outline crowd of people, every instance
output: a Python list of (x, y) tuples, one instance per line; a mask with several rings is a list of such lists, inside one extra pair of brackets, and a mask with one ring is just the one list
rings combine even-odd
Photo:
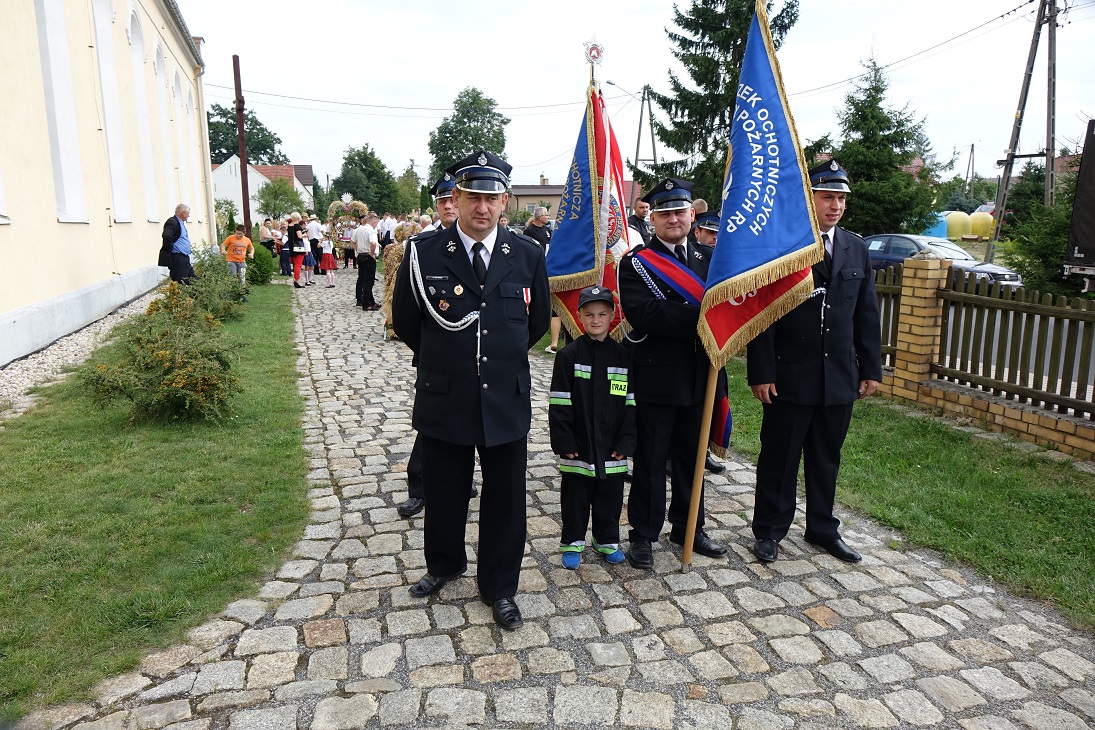
[[(697, 334), (700, 302), (717, 238), (720, 216), (693, 196), (691, 182), (663, 179), (636, 203), (628, 222), (632, 249), (617, 263), (618, 299), (632, 330), (621, 344), (607, 336), (618, 301), (612, 290), (593, 285), (579, 292), (577, 316), (584, 333), (561, 347), (545, 266), (553, 232), (546, 208), (536, 208), (524, 233), (514, 232), (504, 220), (511, 165), (481, 149), (449, 167), (430, 189), (437, 213), (417, 218), (369, 212), (339, 228), (294, 213), (285, 221), (264, 221), (259, 241), (281, 257), (281, 271), (299, 287), (312, 285), (313, 268), (325, 272), (332, 287), (336, 246), (346, 252), (343, 266), (357, 268), (356, 304), (367, 311), (383, 310), (388, 338), (402, 340), (412, 351), (416, 377), (412, 425), (417, 432), (408, 463), (408, 498), (396, 508), (403, 518), (424, 512), (425, 575), (409, 589), (414, 597), (429, 597), (467, 570), (466, 529), (476, 456), (482, 471), (477, 580), (479, 593), (501, 628), (513, 630), (523, 623), (516, 595), (527, 533), (525, 492), (532, 385), (529, 351), (552, 327), (553, 370), (548, 401), (550, 440), (562, 473), (560, 550), (563, 567), (575, 570), (581, 562), (592, 517), (592, 551), (608, 562), (648, 570), (654, 567), (653, 545), (669, 522), (669, 542), (684, 546), (701, 432), (710, 362)], [(805, 458), (806, 508), (805, 540), (843, 561), (858, 562), (862, 557), (842, 539), (833, 513), (837, 471), (855, 400), (872, 395), (881, 378), (879, 315), (866, 245), (861, 238), (838, 227), (850, 189), (848, 175), (834, 160), (808, 171), (824, 259), (813, 266), (814, 292), (748, 345), (748, 384), (763, 408), (751, 552), (762, 562), (774, 562), (794, 517), (799, 466)], [(189, 247), (184, 223), (189, 211), (182, 205), (165, 225), (161, 260), (173, 277), (186, 275)], [(692, 552), (717, 559), (726, 558), (728, 549), (705, 532), (702, 481)], [(238, 273), (249, 250), (239, 231), (221, 246)], [(621, 545), (620, 526), (629, 461), (631, 486), (627, 501), (628, 545)], [(373, 298), (377, 261), (384, 258), (382, 304)], [(725, 393), (725, 373), (715, 387)], [(708, 455), (708, 468), (723, 468)]]

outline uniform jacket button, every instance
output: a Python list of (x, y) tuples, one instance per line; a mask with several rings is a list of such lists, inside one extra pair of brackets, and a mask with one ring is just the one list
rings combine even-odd
[(485, 390), (488, 389), (488, 385), (487, 383), (483, 383), (481, 388)]
[(482, 331), (482, 335), (486, 335), (488, 334), (488, 330), (487, 329), (483, 329)]
[(488, 362), (488, 357), (486, 356), (482, 356), (481, 358), (481, 362)]
[(482, 302), (480, 306), (482, 310), (483, 309), (486, 308), (487, 304), (486, 302)]

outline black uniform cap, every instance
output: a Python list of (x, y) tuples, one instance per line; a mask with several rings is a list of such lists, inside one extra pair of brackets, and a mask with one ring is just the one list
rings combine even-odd
[(435, 201), (445, 198), (451, 197), (455, 186), (455, 181), (451, 173), (445, 172), (434, 184), (429, 192)]
[(508, 187), (508, 176), (512, 169), (509, 164), (497, 156), (482, 149), (448, 167), (445, 172), (451, 175), (455, 180), (455, 186), (464, 191), (495, 194), (504, 193)]
[(812, 191), (826, 191), (850, 193), (850, 180), (847, 173), (834, 158), (816, 166), (809, 171), (811, 186)]
[(694, 186), (693, 182), (670, 178), (668, 178), (656, 184), (641, 200), (650, 204), (652, 211), (681, 209), (691, 207), (692, 203), (692, 190)]
[(614, 308), (614, 301), (612, 292), (609, 288), (601, 286), (590, 286), (582, 289), (579, 294), (578, 305), (579, 309), (589, 303), (597, 301), (602, 301), (607, 303)]

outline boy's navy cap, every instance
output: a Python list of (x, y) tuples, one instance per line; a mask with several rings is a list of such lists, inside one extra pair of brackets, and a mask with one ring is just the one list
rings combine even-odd
[(692, 207), (692, 191), (694, 186), (693, 182), (671, 178), (667, 178), (656, 184), (641, 200), (648, 203), (653, 211), (678, 209)]
[(465, 191), (495, 194), (504, 193), (508, 187), (508, 176), (512, 169), (511, 165), (497, 156), (481, 148), (480, 150), (453, 164), (444, 171), (455, 179), (455, 187)]
[(589, 303), (599, 301), (605, 302), (614, 308), (614, 304), (613, 293), (609, 288), (601, 286), (592, 286), (582, 289), (579, 294), (578, 305), (579, 309)]
[(715, 213), (709, 212), (697, 216), (696, 221), (696, 227), (716, 232), (718, 232), (720, 223), (720, 214), (716, 212)]
[(809, 171), (811, 186), (812, 191), (829, 191), (850, 193), (850, 180), (846, 170), (840, 166), (834, 158), (816, 166)]
[(440, 200), (445, 198), (452, 197), (455, 181), (452, 175), (446, 172), (437, 180), (429, 191), (434, 200)]

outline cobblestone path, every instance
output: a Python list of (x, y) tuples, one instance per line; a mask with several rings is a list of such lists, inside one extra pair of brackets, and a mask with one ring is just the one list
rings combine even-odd
[[(394, 507), (406, 497), (405, 466), (412, 443), (413, 372), (407, 347), (383, 341), (380, 315), (352, 308), (352, 271), (340, 272), (338, 289), (310, 288), (300, 292), (301, 390), (307, 401), (305, 424), (312, 520), (287, 563), (257, 593), (227, 606), (222, 616), (189, 632), (188, 643), (147, 657), (137, 672), (101, 683), (96, 703), (43, 710), (23, 720), (24, 728), (71, 727), (81, 730), (335, 730), (399, 726), (522, 728), (590, 727), (782, 729), (936, 727), (982, 730), (1082, 728), (1095, 727), (1095, 642), (1040, 604), (1007, 596), (985, 580), (922, 551), (903, 549), (899, 535), (845, 513), (845, 539), (865, 555), (861, 566), (848, 566), (802, 542), (800, 526), (782, 545), (781, 560), (766, 567), (749, 554), (753, 465), (732, 462), (724, 475), (708, 477), (708, 531), (733, 547), (729, 559), (696, 558), (692, 572), (681, 574), (678, 548), (662, 540), (651, 572), (606, 564), (587, 551), (578, 572), (560, 568), (558, 471), (548, 445), (546, 409), (551, 360), (536, 352), (527, 498), (529, 534), (518, 599), (526, 624), (517, 632), (502, 632), (475, 593), (473, 562), (468, 574), (425, 601), (412, 598), (406, 589), (424, 573), (421, 519), (401, 520)], [(473, 500), (468, 550), (474, 562), (478, 500)]]

